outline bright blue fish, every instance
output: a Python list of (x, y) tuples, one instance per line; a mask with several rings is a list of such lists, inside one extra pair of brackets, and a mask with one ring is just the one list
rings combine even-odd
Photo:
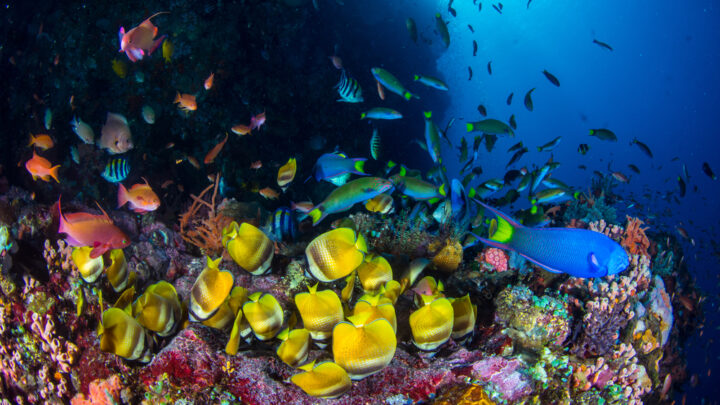
[(620, 273), (628, 267), (629, 263), (628, 255), (620, 245), (602, 233), (582, 229), (560, 228), (530, 228), (522, 225), (507, 215), (494, 208), (476, 200), (477, 203), (494, 213), (497, 217), (497, 228), (489, 238), (477, 237), (483, 242), (491, 246), (514, 251), (539, 266), (551, 272), (558, 273), (566, 273), (573, 276), (586, 278), (599, 277)]
[(319, 157), (313, 169), (313, 175), (317, 181), (325, 180), (339, 186), (343, 185), (349, 179), (350, 174), (367, 175), (364, 171), (364, 165), (367, 158), (349, 158), (341, 153), (326, 153)]

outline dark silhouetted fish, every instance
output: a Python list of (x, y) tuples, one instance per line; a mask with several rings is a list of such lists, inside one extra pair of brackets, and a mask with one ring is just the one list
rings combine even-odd
[(703, 162), (702, 167), (702, 171), (709, 177), (713, 180), (717, 180), (717, 176), (716, 176), (711, 168), (707, 162)]
[(489, 74), (492, 75), (492, 67), (491, 65), (492, 61), (489, 61), (487, 65), (487, 69)]
[(543, 72), (542, 72), (549, 81), (554, 85), (558, 87), (560, 86), (559, 80), (552, 74), (547, 71), (548, 70), (543, 70)]
[(472, 79), (473, 73), (472, 69), (469, 65), (468, 68), (469, 75), (468, 80), (469, 82)]
[(511, 105), (514, 93), (512, 92), (511, 92), (506, 99), (506, 103), (508, 106)]
[(535, 88), (531, 88), (526, 94), (524, 100), (524, 104), (527, 109), (532, 112), (534, 107), (531, 95)]
[(474, 32), (474, 27), (473, 29), (472, 25), (468, 24), (468, 27), (473, 34)]
[(479, 104), (477, 108), (478, 112), (483, 116), (487, 116), (487, 111), (484, 105), (480, 104)]
[(594, 39), (593, 42), (595, 44), (599, 45), (599, 46), (608, 50), (613, 51), (613, 48), (608, 44), (604, 42)]
[(478, 47), (476, 40), (473, 40), (473, 56), (476, 56), (477, 55), (477, 51)]
[(633, 144), (637, 145), (644, 154), (651, 158), (653, 158), (653, 154), (649, 147), (647, 145), (640, 141), (636, 138), (634, 138), (630, 143), (630, 145), (634, 145)]

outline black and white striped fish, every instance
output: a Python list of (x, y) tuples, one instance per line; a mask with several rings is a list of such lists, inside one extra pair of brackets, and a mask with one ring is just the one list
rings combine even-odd
[(340, 98), (336, 101), (340, 102), (357, 103), (365, 101), (362, 96), (362, 90), (358, 82), (353, 78), (348, 76), (343, 68), (340, 80), (335, 87), (338, 91)]
[(130, 169), (130, 165), (126, 159), (120, 158), (115, 158), (108, 162), (102, 174), (101, 174), (104, 179), (112, 183), (117, 183), (122, 181), (128, 176)]

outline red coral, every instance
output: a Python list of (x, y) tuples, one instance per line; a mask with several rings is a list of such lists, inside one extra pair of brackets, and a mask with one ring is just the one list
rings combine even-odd
[(108, 405), (118, 403), (120, 398), (120, 392), (122, 388), (120, 378), (116, 374), (106, 379), (98, 379), (89, 384), (89, 393), (87, 398), (82, 394), (77, 394), (71, 401), (71, 405)]
[(487, 263), (491, 265), (496, 272), (503, 272), (508, 270), (508, 257), (506, 253), (501, 249), (497, 248), (486, 248), (480, 256), (478, 261)]
[(621, 241), (621, 245), (631, 254), (641, 254), (649, 257), (648, 250), (650, 246), (650, 242), (645, 232), (649, 227), (640, 227), (645, 223), (638, 218), (633, 218), (629, 216), (626, 216), (628, 221), (625, 228), (625, 232)]

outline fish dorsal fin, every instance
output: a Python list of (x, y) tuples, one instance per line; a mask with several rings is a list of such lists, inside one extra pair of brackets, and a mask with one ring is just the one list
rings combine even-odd
[(112, 221), (109, 216), (104, 209), (100, 206), (99, 202), (96, 201), (96, 203), (98, 207), (101, 211), (103, 214), (104, 218), (111, 222), (113, 222)]
[(297, 367), (300, 369), (309, 372), (313, 370), (314, 366), (315, 366), (316, 360), (313, 360), (313, 361), (304, 365)]

